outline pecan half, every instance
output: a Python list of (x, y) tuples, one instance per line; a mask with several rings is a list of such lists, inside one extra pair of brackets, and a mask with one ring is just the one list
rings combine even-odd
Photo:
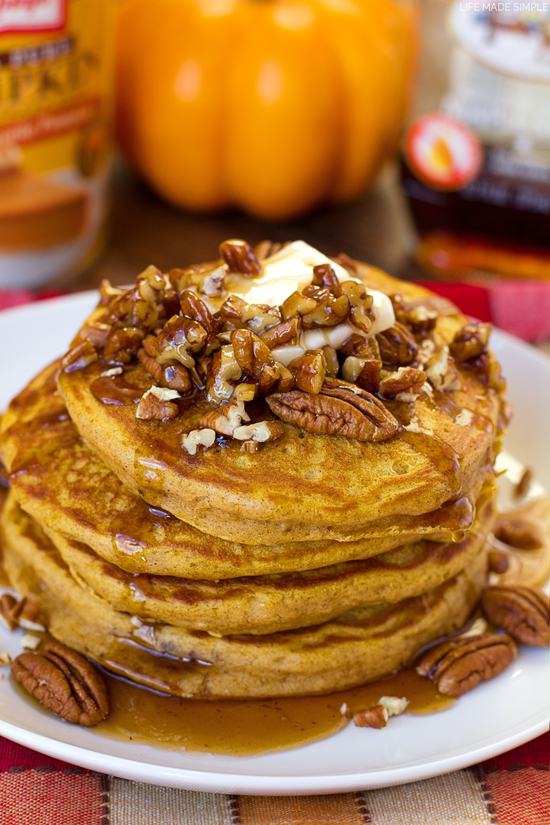
[(401, 322), (396, 322), (393, 326), (375, 336), (379, 346), (381, 359), (385, 363), (401, 366), (406, 366), (412, 363), (418, 351), (418, 346), (411, 332)]
[(481, 605), (487, 618), (519, 642), (532, 646), (546, 647), (550, 645), (550, 614), (549, 599), (542, 591), (527, 587), (496, 585), (485, 588), (481, 598)]
[(105, 683), (100, 675), (90, 663), (80, 655), (66, 646), (55, 641), (47, 641), (39, 652), (26, 652), (17, 657), (12, 664), (12, 674), (25, 690), (48, 708), (70, 723), (91, 726), (98, 724), (106, 718), (109, 712), (109, 699)]
[(230, 272), (239, 273), (246, 277), (254, 277), (260, 274), (262, 270), (261, 266), (250, 244), (243, 240), (239, 239), (232, 239), (223, 242), (219, 247), (219, 251), (221, 256), (228, 267)]
[(342, 435), (362, 441), (380, 441), (389, 439), (397, 430), (398, 423), (381, 402), (366, 392), (357, 388), (359, 395), (342, 386), (334, 389), (327, 389), (326, 380), (320, 395), (315, 395), (299, 391), (276, 393), (267, 397), (267, 402), (273, 413), (284, 421), (301, 427), (307, 431), (318, 434)]
[(498, 515), (493, 532), (496, 538), (505, 544), (517, 549), (526, 551), (537, 550), (543, 546), (545, 540), (541, 526), (528, 518), (523, 517), (519, 514), (509, 513), (502, 513)]
[(435, 683), (439, 692), (451, 696), (458, 697), (476, 687), (480, 682), (489, 680), (501, 673), (513, 660), (517, 654), (516, 644), (510, 636), (503, 634), (485, 634), (477, 636), (453, 639), (431, 648), (416, 665), (416, 670), (419, 675), (428, 677)]

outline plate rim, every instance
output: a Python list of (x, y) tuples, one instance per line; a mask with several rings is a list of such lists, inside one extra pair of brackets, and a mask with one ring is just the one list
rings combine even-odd
[[(495, 756), (528, 741), (548, 730), (548, 718), (542, 711), (522, 724), (522, 729), (512, 734), (507, 733), (495, 743), (493, 735), (474, 745), (473, 750), (448, 756), (432, 756), (426, 762), (341, 774), (328, 773), (307, 775), (264, 774), (185, 768), (154, 765), (155, 775), (151, 776), (151, 763), (106, 753), (101, 749), (78, 746), (65, 741), (26, 729), (0, 718), (0, 735), (48, 756), (102, 773), (106, 771), (127, 779), (189, 790), (218, 793), (236, 793), (244, 795), (295, 795), (339, 793), (384, 787), (416, 781), (462, 769)], [(51, 306), (93, 308), (93, 300), (98, 294), (97, 290), (88, 290), (6, 309), (0, 312), (0, 332), (4, 322), (21, 317), (27, 319), (46, 314)], [(550, 359), (526, 343), (501, 330), (494, 329), (495, 336), (530, 360), (550, 373)], [(245, 767), (247, 757), (240, 757)], [(110, 738), (106, 737), (101, 741), (108, 743)]]

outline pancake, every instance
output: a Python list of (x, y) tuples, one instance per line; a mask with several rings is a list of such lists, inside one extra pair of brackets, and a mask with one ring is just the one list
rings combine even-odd
[(463, 624), (476, 601), (485, 582), (486, 560), (484, 552), (478, 553), (464, 571), (421, 596), (404, 600), (395, 605), (384, 603), (358, 607), (320, 625), (264, 635), (237, 635), (215, 636), (201, 630), (190, 630), (165, 624), (142, 624), (135, 616), (115, 610), (108, 602), (75, 580), (54, 546), (37, 525), (20, 511), (11, 508), (3, 513), (5, 567), (12, 584), (20, 593), (32, 599), (46, 615), (51, 634), (110, 670), (144, 684), (176, 695), (207, 698), (231, 696), (235, 698), (313, 694), (342, 689), (376, 679), (407, 663), (419, 648), (435, 638), (453, 631)]
[(461, 543), (415, 542), (363, 561), (352, 561), (308, 571), (262, 576), (252, 576), (213, 581), (128, 573), (103, 560), (84, 544), (69, 540), (51, 531), (46, 531), (75, 578), (90, 587), (116, 609), (136, 615), (143, 621), (167, 622), (174, 625), (225, 634), (243, 633), (262, 634), (317, 624), (358, 606), (384, 601), (394, 603), (426, 592), (460, 572), (480, 551), (487, 537), (493, 518), (493, 502), (488, 502), (476, 526)]
[[(283, 543), (268, 545), (246, 545), (209, 536), (175, 518), (165, 511), (150, 507), (140, 497), (126, 489), (120, 481), (81, 439), (56, 388), (55, 377), (59, 367), (57, 362), (39, 374), (11, 404), (2, 421), (0, 445), (5, 462), (11, 470), (10, 484), (21, 506), (43, 526), (70, 539), (89, 545), (99, 556), (129, 573), (146, 573), (191, 578), (216, 579), (313, 569), (351, 560), (368, 558), (406, 543), (423, 534), (437, 540), (451, 540), (452, 536), (441, 529), (460, 520), (461, 531), (471, 526), (473, 510), (464, 498), (436, 512), (419, 527), (417, 519), (396, 520), (389, 535), (346, 542), (332, 540)], [(494, 485), (493, 469), (489, 466), (482, 477), (485, 481), (485, 497)], [(408, 520), (409, 532), (404, 528)]]
[[(128, 403), (104, 403), (95, 383), (105, 369), (98, 361), (85, 369), (61, 372), (58, 382), (70, 415), (82, 437), (128, 488), (154, 506), (160, 507), (202, 531), (229, 540), (256, 545), (293, 541), (332, 539), (347, 541), (365, 537), (405, 534), (414, 523), (433, 530), (432, 514), (448, 503), (464, 497), (473, 507), (485, 468), (492, 463), (500, 434), (501, 394), (490, 388), (476, 371), (459, 367), (461, 389), (419, 396), (413, 404), (396, 402), (388, 405), (401, 426), (392, 438), (384, 441), (366, 442), (342, 436), (315, 434), (284, 423), (284, 437), (264, 444), (258, 453), (242, 452), (240, 443), (230, 438), (194, 455), (181, 448), (183, 435), (197, 427), (202, 416), (212, 408), (203, 391), (178, 400), (179, 416), (169, 421), (137, 420), (133, 399)], [(414, 301), (430, 300), (430, 293), (415, 286), (398, 282), (365, 266), (353, 269), (369, 287), (400, 293)], [(152, 378), (139, 361), (124, 367), (124, 386), (133, 388), (134, 400), (153, 386)], [(438, 317), (434, 337), (448, 344), (467, 320), (456, 309)], [(274, 418), (261, 400), (252, 411), (254, 421)], [(457, 521), (447, 529), (461, 529)]]

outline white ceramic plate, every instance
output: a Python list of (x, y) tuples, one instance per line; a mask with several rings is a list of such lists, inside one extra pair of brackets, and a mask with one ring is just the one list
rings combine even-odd
[[(43, 753), (88, 768), (140, 781), (201, 791), (253, 794), (304, 794), (341, 792), (400, 784), (459, 769), (512, 748), (546, 731), (548, 724), (548, 701), (549, 667), (547, 650), (523, 648), (517, 661), (498, 678), (465, 695), (451, 710), (425, 717), (402, 715), (381, 731), (350, 727), (331, 738), (293, 750), (249, 758), (167, 751), (109, 739), (61, 721), (33, 707), (12, 689), (7, 668), (0, 669), (0, 734)], [(69, 341), (96, 299), (95, 293), (85, 293), (0, 313), (0, 409), (44, 366), (65, 350)], [(517, 461), (534, 469), (541, 484), (550, 490), (550, 361), (526, 345), (498, 331), (493, 335), (493, 346), (504, 367), (516, 413), (507, 438), (506, 448)], [(20, 651), (20, 633), (0, 632), (0, 648), (16, 656)], [(521, 466), (511, 461), (512, 475)]]

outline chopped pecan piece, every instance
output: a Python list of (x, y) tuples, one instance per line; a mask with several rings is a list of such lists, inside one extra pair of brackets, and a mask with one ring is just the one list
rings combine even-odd
[(366, 287), (361, 283), (351, 280), (339, 283), (334, 295), (341, 296), (345, 295), (348, 299), (350, 307), (350, 314), (353, 324), (368, 335), (370, 332), (374, 318), (372, 311), (373, 297), (367, 291)]
[(145, 392), (138, 404), (136, 411), (136, 418), (143, 420), (154, 420), (165, 421), (176, 417), (179, 413), (179, 408), (177, 404), (173, 403), (173, 399), (179, 398), (179, 392), (154, 386)]
[(232, 399), (222, 404), (218, 410), (211, 411), (202, 416), (199, 423), (201, 428), (210, 428), (223, 435), (232, 436), (236, 428), (241, 426), (243, 421), (250, 421), (250, 417), (245, 410), (244, 402)]
[(327, 388), (327, 378), (320, 394), (316, 395), (299, 391), (273, 394), (266, 399), (272, 411), (285, 422), (299, 426), (309, 432), (320, 434), (342, 435), (362, 441), (380, 441), (389, 439), (398, 429), (398, 423), (380, 401), (358, 387), (354, 388), (360, 395), (344, 386), (346, 382), (335, 388)]
[(324, 346), (322, 349), (324, 360), (326, 374), (331, 377), (337, 377), (339, 370), (339, 363), (336, 349), (330, 346)]
[(180, 295), (180, 303), (182, 314), (192, 320), (196, 321), (206, 332), (206, 339), (202, 345), (203, 354), (208, 355), (220, 346), (217, 335), (221, 328), (220, 322), (214, 318), (210, 311), (202, 299), (190, 290), (186, 289)]
[(84, 340), (89, 340), (93, 345), (95, 347), (100, 349), (104, 347), (107, 341), (111, 329), (111, 325), (98, 321), (90, 321), (81, 328), (80, 333), (80, 337)]
[(233, 394), (234, 390), (234, 382), (238, 381), (242, 376), (242, 370), (236, 359), (234, 349), (232, 343), (224, 346), (219, 350), (214, 353), (208, 366), (206, 386), (209, 400), (214, 403), (219, 403), (230, 398)]
[(262, 334), (261, 339), (268, 347), (271, 350), (284, 344), (293, 343), (297, 340), (301, 330), (301, 321), (299, 317), (293, 317), (274, 327), (272, 327)]
[(165, 280), (160, 270), (153, 265), (149, 265), (144, 271), (137, 276), (136, 283), (137, 290), (141, 298), (148, 303), (153, 304), (162, 300), (164, 291), (166, 284)]
[(400, 322), (396, 322), (394, 325), (383, 332), (379, 333), (376, 337), (379, 347), (381, 360), (385, 363), (400, 366), (406, 366), (412, 363), (418, 351), (418, 346), (411, 332)]
[(353, 720), (356, 726), (377, 728), (377, 729), (385, 727), (389, 718), (393, 716), (401, 715), (409, 705), (409, 701), (405, 697), (400, 698), (395, 696), (384, 696), (379, 699), (378, 703), (355, 714)]
[(192, 368), (195, 363), (193, 355), (201, 351), (207, 342), (208, 334), (202, 324), (195, 320), (176, 315), (169, 319), (158, 336), (157, 360), (160, 364), (175, 360), (181, 362), (185, 368)]
[(456, 333), (450, 347), (451, 354), (460, 361), (465, 361), (479, 356), (486, 350), (491, 332), (491, 325), (486, 323), (481, 323), (477, 324), (466, 324)]
[(384, 398), (393, 398), (399, 401), (414, 401), (419, 395), (426, 380), (426, 374), (421, 370), (410, 367), (400, 367), (398, 370), (386, 376), (380, 381), (379, 388), (380, 395)]
[(373, 394), (378, 392), (379, 382), (382, 363), (380, 360), (366, 360), (362, 358), (357, 358), (353, 356), (348, 356), (342, 366), (342, 377), (351, 384), (355, 384), (368, 392)]
[(260, 444), (256, 441), (248, 440), (249, 441), (244, 441), (241, 447), (241, 451), (251, 453), (259, 452), (258, 451), (260, 448)]
[(108, 363), (122, 364), (131, 362), (133, 356), (139, 349), (145, 336), (144, 330), (134, 327), (114, 327), (109, 334), (103, 352), (103, 359)]
[(283, 392), (287, 391), (294, 386), (295, 380), (291, 372), (279, 362), (274, 361), (270, 350), (256, 334), (246, 328), (234, 332), (232, 336), (232, 344), (236, 360), (243, 372), (258, 382), (258, 391), (265, 395), (276, 388)]
[(101, 676), (89, 662), (73, 650), (55, 641), (47, 641), (38, 652), (26, 652), (17, 657), (12, 665), (12, 674), (25, 690), (48, 708), (70, 723), (91, 726), (98, 724), (106, 718), (109, 712), (109, 700), (106, 686)]
[(251, 401), (255, 398), (256, 392), (256, 384), (243, 382), (237, 385), (234, 389), (234, 396), (235, 400), (240, 401), (246, 402)]
[(220, 315), (223, 320), (227, 322), (235, 328), (240, 328), (245, 326), (257, 333), (280, 323), (281, 319), (281, 315), (278, 308), (267, 306), (269, 305), (248, 304), (243, 299), (236, 295), (230, 295), (220, 309)]
[(14, 609), (17, 607), (18, 601), (12, 594), (4, 593), (0, 598), (0, 620), (9, 631), (15, 630), (18, 625), (18, 623), (14, 615)]
[(61, 360), (61, 368), (66, 373), (70, 373), (74, 371), (81, 370), (86, 368), (98, 360), (99, 356), (91, 341), (86, 340), (73, 347)]
[(274, 421), (262, 421), (238, 427), (233, 431), (233, 437), (238, 440), (258, 442), (262, 443), (275, 440), (284, 434), (284, 427), (280, 422)]
[(209, 297), (223, 297), (226, 293), (225, 284), (226, 268), (222, 265), (213, 270), (205, 275), (203, 280), (199, 287), (200, 292)]
[(221, 256), (227, 265), (230, 272), (243, 274), (244, 277), (252, 278), (262, 273), (262, 269), (252, 247), (246, 241), (238, 239), (232, 239), (224, 242), (220, 245), (219, 250)]
[(182, 446), (190, 455), (195, 455), (199, 446), (203, 446), (206, 450), (215, 443), (216, 437), (216, 432), (210, 428), (206, 428), (202, 429), (195, 429), (183, 435), (182, 442)]
[(459, 390), (462, 384), (460, 374), (446, 346), (441, 349), (432, 355), (425, 364), (425, 371), (427, 376), (434, 389), (444, 392), (449, 392)]
[[(303, 327), (307, 329), (314, 327), (330, 327), (335, 326), (343, 321), (349, 313), (350, 303), (347, 295), (343, 294), (337, 298), (327, 290), (315, 287), (316, 292), (315, 296), (311, 295), (316, 301), (315, 309), (308, 313), (302, 316)], [(308, 292), (307, 288), (304, 293)]]
[(365, 727), (379, 729), (386, 727), (388, 718), (388, 710), (380, 704), (378, 704), (357, 712), (353, 717), (354, 724), (359, 727)]
[(395, 294), (390, 296), (394, 310), (396, 320), (403, 324), (411, 329), (413, 333), (419, 334), (429, 332), (435, 328), (437, 320), (437, 311), (430, 307), (422, 304), (414, 304), (405, 301), (402, 295)]
[(302, 356), (295, 359), (289, 364), (289, 368), (296, 380), (296, 385), (299, 390), (315, 394), (320, 392), (324, 382), (326, 373), (325, 366), (325, 360), (321, 350), (308, 351)]
[(533, 646), (547, 647), (550, 643), (550, 614), (549, 599), (542, 591), (527, 587), (496, 585), (485, 588), (481, 598), (482, 607), (487, 618), (519, 642)]
[(156, 383), (162, 387), (179, 391), (185, 393), (191, 389), (191, 381), (187, 369), (177, 362), (169, 363), (162, 367), (154, 358), (147, 354), (145, 347), (141, 347), (137, 354), (139, 359), (147, 371), (154, 379)]
[(283, 244), (279, 242), (273, 242), (269, 240), (263, 240), (254, 247), (254, 252), (259, 262), (277, 253), (283, 246)]
[(513, 660), (517, 655), (517, 646), (510, 636), (503, 634), (485, 634), (477, 636), (453, 639), (431, 648), (417, 664), (416, 670), (419, 675), (429, 677), (436, 685), (439, 692), (451, 696), (457, 697), (476, 687), (480, 682), (489, 680), (501, 673)]
[(284, 320), (300, 315), (304, 316), (312, 312), (316, 307), (316, 301), (302, 294), (301, 292), (295, 291), (284, 301), (280, 308), (282, 316)]
[(339, 286), (339, 281), (332, 267), (329, 263), (323, 263), (313, 267), (313, 275), (312, 284), (316, 286), (320, 286), (333, 292)]
[(345, 355), (368, 360), (372, 359), (380, 361), (380, 350), (376, 338), (367, 338), (354, 332), (344, 342), (339, 350)]
[(107, 305), (124, 294), (124, 290), (118, 287), (113, 287), (108, 279), (103, 279), (100, 284), (99, 288), (100, 296), (100, 304)]

